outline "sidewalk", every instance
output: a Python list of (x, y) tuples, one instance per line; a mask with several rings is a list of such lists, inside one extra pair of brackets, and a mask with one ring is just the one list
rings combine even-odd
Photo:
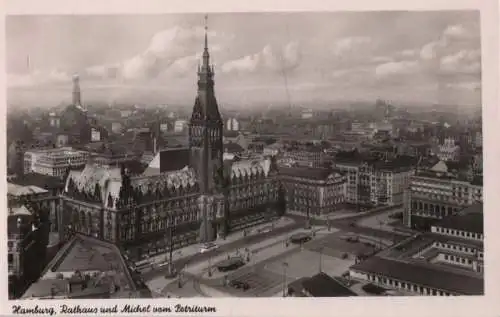
[[(196, 244), (193, 244), (180, 249), (174, 250), (172, 257), (172, 260), (175, 261), (187, 257), (194, 255), (200, 252), (200, 243)], [(222, 246), (236, 241), (244, 238), (243, 230), (229, 235), (224, 239), (218, 238), (215, 242), (218, 246)], [(169, 260), (169, 256), (168, 252), (148, 258), (149, 262), (152, 266), (156, 266), (163, 265), (167, 264)], [(294, 223), (294, 220), (289, 218), (285, 216), (280, 218), (274, 222), (274, 228), (278, 228), (286, 226)], [(270, 227), (272, 223), (264, 223), (247, 229), (247, 235), (258, 234), (263, 228)]]
[[(385, 210), (390, 211), (402, 207), (399, 205), (395, 205), (393, 206), (382, 206), (374, 208), (364, 211), (357, 211), (345, 209), (335, 211), (329, 214), (315, 215), (310, 215), (310, 219), (323, 220), (338, 220), (345, 219), (367, 215)], [(305, 216), (304, 212), (301, 212), (293, 210), (287, 210), (288, 214), (300, 216)]]

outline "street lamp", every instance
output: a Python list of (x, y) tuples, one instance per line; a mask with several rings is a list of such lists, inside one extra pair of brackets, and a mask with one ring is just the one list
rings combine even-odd
[(289, 265), (287, 262), (284, 262), (282, 263), (283, 267), (283, 297), (286, 297), (287, 281), (287, 269)]
[(208, 259), (208, 276), (211, 277), (212, 277), (212, 266), (211, 262), (212, 256), (211, 254)]
[(322, 271), (322, 263), (323, 251), (324, 247), (321, 247), (319, 250), (319, 273), (323, 272)]

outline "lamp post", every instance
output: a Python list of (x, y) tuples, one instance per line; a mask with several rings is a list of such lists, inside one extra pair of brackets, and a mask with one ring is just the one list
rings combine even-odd
[(322, 273), (322, 263), (323, 251), (324, 247), (320, 247), (319, 252), (319, 273)]
[(282, 263), (283, 267), (283, 297), (286, 297), (287, 281), (287, 269), (289, 265), (287, 262), (284, 262)]
[[(377, 218), (379, 225), (379, 230), (382, 231), (382, 226), (383, 222), (377, 217)], [(379, 249), (382, 250), (382, 237), (379, 237)]]
[(210, 255), (208, 259), (208, 276), (211, 277), (212, 277), (212, 262), (211, 264), (212, 255)]

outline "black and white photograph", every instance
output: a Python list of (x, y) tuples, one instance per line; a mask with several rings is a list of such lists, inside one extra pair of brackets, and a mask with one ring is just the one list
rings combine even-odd
[(139, 14), (9, 15), (5, 16), (6, 156), (8, 300), (247, 298), (344, 297), (477, 296), (485, 294), (484, 262), (482, 45), (480, 12), (476, 10), (422, 11), (386, 11), (284, 12), (214, 12)]

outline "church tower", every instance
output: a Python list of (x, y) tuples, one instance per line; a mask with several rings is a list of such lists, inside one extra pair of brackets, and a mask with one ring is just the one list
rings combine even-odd
[(200, 188), (200, 195), (198, 199), (198, 203), (201, 222), (199, 239), (201, 243), (215, 240), (224, 231), (220, 229), (223, 222), (220, 218), (223, 213), (224, 197), (218, 191), (218, 186), (217, 182), (221, 179), (219, 174), (222, 170), (223, 166), (223, 122), (219, 112), (214, 90), (214, 68), (210, 63), (210, 58), (208, 49), (207, 30), (207, 18), (205, 15), (205, 38), (202, 65), (198, 67), (198, 89), (189, 126), (190, 165), (196, 170)]
[(74, 75), (73, 77), (73, 81), (72, 100), (72, 105), (75, 106), (82, 106), (81, 101), (81, 94), (80, 87), (79, 76), (78, 75)]
[(200, 189), (202, 194), (210, 194), (214, 192), (215, 186), (214, 179), (216, 179), (216, 174), (222, 166), (223, 160), (223, 122), (218, 109), (218, 106), (214, 91), (214, 68), (210, 63), (210, 57), (208, 49), (207, 30), (207, 18), (205, 15), (205, 38), (202, 65), (198, 67), (198, 88), (189, 128), (189, 145), (191, 152), (192, 161), (191, 163), (197, 172), (200, 184)]

